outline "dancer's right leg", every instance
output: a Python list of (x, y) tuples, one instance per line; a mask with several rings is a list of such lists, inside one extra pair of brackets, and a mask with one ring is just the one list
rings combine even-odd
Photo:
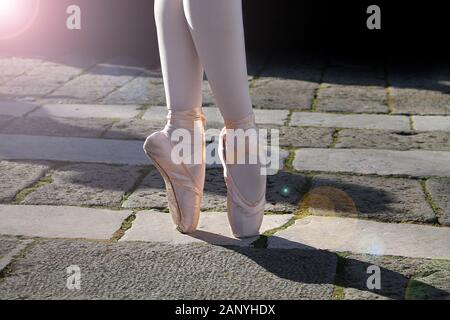
[(182, 0), (155, 0), (155, 18), (157, 29), (162, 72), (165, 86), (167, 105), (170, 110), (177, 111), (182, 111), (202, 107), (202, 91), (203, 71), (189, 28), (184, 12)]
[[(203, 71), (190, 34), (184, 13), (182, 0), (155, 0), (155, 15), (161, 59), (161, 64), (165, 87), (167, 104), (169, 110), (168, 122), (164, 130), (155, 133), (148, 137), (144, 146), (144, 150), (165, 179), (169, 209), (175, 224), (180, 232), (187, 233), (195, 231), (198, 223), (205, 176), (205, 156), (204, 125), (205, 119), (201, 109), (202, 101), (202, 89)], [(185, 148), (179, 153), (180, 145)], [(178, 152), (173, 152), (175, 144)], [(180, 133), (182, 141), (179, 143)]]

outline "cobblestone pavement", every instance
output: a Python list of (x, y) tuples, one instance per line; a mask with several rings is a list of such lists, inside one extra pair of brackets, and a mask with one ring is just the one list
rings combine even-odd
[[(267, 61), (250, 67), (249, 83), (259, 127), (279, 130), (281, 170), (268, 178), (268, 203), (261, 237), (241, 240), (232, 237), (226, 218), (226, 189), (220, 167), (209, 164), (199, 231), (191, 236), (180, 235), (173, 229), (168, 212), (163, 180), (142, 152), (142, 142), (149, 134), (163, 126), (166, 114), (163, 83), (159, 71), (130, 66), (121, 57), (102, 62), (81, 58), (49, 61), (29, 58), (0, 57), (0, 298), (16, 299), (63, 298), (214, 299), (450, 299), (450, 65), (436, 69), (403, 69), (398, 66), (314, 60), (302, 63)], [(204, 101), (209, 129), (216, 129), (207, 137), (212, 146), (222, 120), (208, 85), (205, 80)], [(82, 271), (82, 290), (67, 290), (67, 267), (77, 265)], [(381, 273), (381, 288), (368, 288), (368, 269), (375, 265)]]

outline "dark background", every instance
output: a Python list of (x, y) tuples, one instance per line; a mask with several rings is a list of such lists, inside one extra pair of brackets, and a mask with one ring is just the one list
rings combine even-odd
[[(281, 59), (285, 56), (307, 53), (329, 56), (344, 55), (348, 57), (370, 57), (383, 58), (393, 56), (424, 61), (424, 57), (430, 57), (433, 61), (446, 58), (449, 53), (447, 46), (449, 36), (450, 14), (445, 5), (446, 1), (430, 0), (417, 3), (403, 0), (380, 1), (294, 0), (243, 0), (248, 51), (254, 57), (261, 55), (275, 55)], [(128, 56), (147, 66), (156, 66), (159, 60), (153, 14), (153, 0), (42, 0), (42, 9), (33, 27), (20, 37), (10, 40), (0, 40), (0, 54), (36, 55), (52, 57), (64, 54), (81, 54), (98, 57)], [(69, 4), (79, 4), (82, 10), (82, 31), (68, 31), (65, 26), (67, 16), (66, 9)], [(372, 4), (380, 5), (382, 12), (382, 30), (367, 30), (366, 25), (366, 8)]]

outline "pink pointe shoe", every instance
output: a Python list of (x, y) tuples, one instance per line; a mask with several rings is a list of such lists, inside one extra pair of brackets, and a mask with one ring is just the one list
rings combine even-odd
[[(234, 236), (238, 238), (245, 238), (259, 235), (259, 231), (264, 217), (264, 209), (266, 202), (266, 176), (261, 174), (259, 164), (258, 171), (253, 170), (251, 175), (244, 177), (233, 177), (232, 172), (234, 171), (232, 166), (239, 166), (238, 172), (245, 169), (246, 164), (239, 164), (227, 163), (226, 157), (227, 153), (226, 147), (227, 145), (227, 133), (231, 133), (230, 129), (256, 130), (254, 114), (242, 120), (237, 122), (226, 122), (226, 127), (222, 130), (219, 141), (219, 148), (218, 152), (224, 169), (224, 177), (227, 187), (227, 198), (228, 218)], [(245, 155), (247, 156), (251, 153), (257, 152), (258, 148), (248, 148), (249, 144), (245, 142), (244, 146), (246, 146)], [(249, 189), (258, 191), (251, 197), (254, 199), (249, 199), (244, 196)], [(236, 153), (239, 154), (238, 149)]]
[[(169, 209), (173, 221), (181, 233), (191, 233), (195, 231), (198, 224), (205, 177), (205, 169), (206, 165), (205, 154), (205, 133), (204, 129), (205, 121), (205, 117), (200, 107), (186, 111), (170, 111), (168, 117), (168, 123), (166, 127), (163, 131), (156, 132), (148, 137), (144, 145), (144, 151), (158, 170), (164, 179), (166, 187)], [(193, 137), (191, 141), (172, 142), (171, 134), (178, 129), (185, 129), (182, 131), (188, 133)], [(180, 146), (187, 146), (191, 150), (190, 154), (179, 156), (171, 155), (175, 145)]]

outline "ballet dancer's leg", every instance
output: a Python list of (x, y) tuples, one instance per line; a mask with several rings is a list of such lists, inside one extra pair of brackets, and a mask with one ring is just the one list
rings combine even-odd
[(202, 91), (203, 70), (193, 42), (183, 9), (183, 0), (155, 0), (155, 14), (161, 63), (166, 95), (167, 105), (170, 110), (179, 111), (183, 111), (201, 107), (202, 103)]
[[(246, 150), (237, 150), (238, 144), (230, 147), (230, 139), (226, 140), (226, 136), (230, 137), (231, 129), (252, 129), (256, 128), (249, 91), (241, 0), (184, 0), (184, 9), (195, 46), (201, 62), (205, 70), (216, 101), (224, 118), (226, 127), (221, 136), (222, 146), (222, 152), (233, 148), (232, 153), (236, 154), (240, 152), (249, 153), (250, 144), (245, 145)], [(225, 177), (228, 188), (228, 211), (231, 225), (235, 235), (241, 237), (257, 235), (262, 220), (265, 200), (266, 177), (261, 174), (261, 164), (228, 164), (224, 163)]]
[[(162, 70), (165, 87), (167, 104), (169, 111), (168, 122), (164, 130), (155, 133), (148, 137), (144, 146), (144, 150), (163, 176), (166, 186), (169, 209), (174, 222), (180, 232), (187, 233), (195, 231), (198, 223), (205, 176), (204, 116), (201, 109), (203, 72), (190, 32), (184, 13), (182, 0), (155, 0), (155, 17), (157, 28)], [(183, 155), (175, 155), (173, 139), (175, 133), (183, 133), (182, 143), (177, 143), (177, 147), (184, 145)]]

